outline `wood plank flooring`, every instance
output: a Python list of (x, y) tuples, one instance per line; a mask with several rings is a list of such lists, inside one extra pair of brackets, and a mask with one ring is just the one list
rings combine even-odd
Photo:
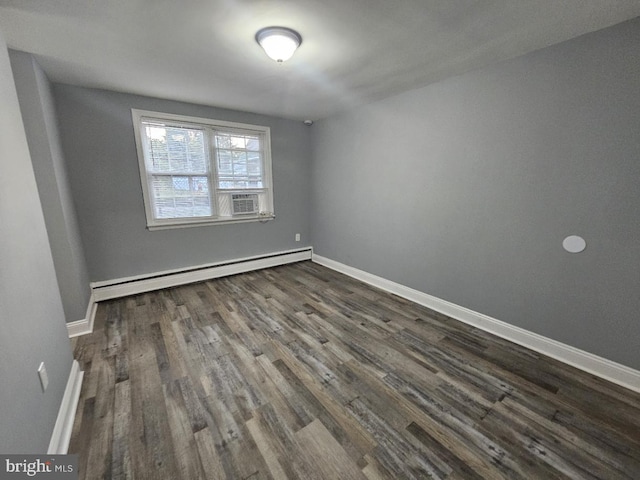
[(74, 339), (74, 349), (85, 375), (69, 451), (80, 454), (80, 479), (425, 479), (640, 479), (640, 395), (310, 262), (300, 263), (99, 303), (94, 333)]

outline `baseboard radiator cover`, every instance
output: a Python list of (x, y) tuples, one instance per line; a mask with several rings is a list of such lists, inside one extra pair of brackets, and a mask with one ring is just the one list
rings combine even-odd
[(361, 281), (441, 313), (445, 315), (545, 355), (616, 384), (640, 393), (640, 371), (538, 334), (529, 331), (419, 291), (319, 255), (313, 254), (312, 260), (317, 263)]
[(176, 286), (267, 268), (312, 259), (312, 249), (309, 247), (304, 249), (285, 251), (209, 264), (180, 269), (159, 272), (138, 276), (91, 283), (92, 292), (97, 302), (110, 299), (123, 297)]

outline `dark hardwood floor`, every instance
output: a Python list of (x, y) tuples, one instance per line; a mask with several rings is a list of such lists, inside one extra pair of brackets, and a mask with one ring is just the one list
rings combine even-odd
[(474, 479), (640, 479), (640, 395), (310, 262), (304, 262), (101, 303), (98, 308), (94, 333), (74, 340), (75, 355), (86, 372), (69, 451), (80, 455), (80, 478), (190, 479), (398, 479), (421, 478)]

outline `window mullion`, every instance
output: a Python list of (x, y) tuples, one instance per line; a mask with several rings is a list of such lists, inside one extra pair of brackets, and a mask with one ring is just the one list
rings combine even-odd
[(205, 140), (207, 147), (206, 152), (208, 165), (208, 171), (207, 175), (209, 180), (210, 186), (209, 190), (210, 200), (214, 216), (219, 216), (218, 202), (217, 193), (218, 189), (217, 166), (215, 151), (213, 147), (215, 135), (211, 128), (204, 128)]

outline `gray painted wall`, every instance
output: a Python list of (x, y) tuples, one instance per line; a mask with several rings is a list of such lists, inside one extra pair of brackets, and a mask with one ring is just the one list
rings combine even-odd
[[(72, 355), (46, 229), (27, 143), (6, 44), (0, 32), (0, 356), (0, 453), (46, 453), (72, 363)], [(43, 394), (36, 371), (41, 361), (45, 361), (49, 375), (49, 387)]]
[[(75, 201), (91, 281), (100, 281), (197, 265), (301, 247), (309, 245), (310, 130), (301, 123), (278, 118), (126, 94), (61, 85), (53, 85), (61, 135), (72, 191)], [(271, 222), (184, 228), (149, 232), (146, 228), (143, 200), (131, 114), (133, 108), (270, 126), (271, 132), (274, 196), (276, 219)], [(295, 233), (301, 233), (301, 242), (295, 242)]]
[(89, 279), (74, 206), (69, 187), (64, 159), (61, 149), (51, 86), (46, 76), (31, 54), (10, 50), (10, 57), (31, 156), (55, 267), (57, 278), (67, 322), (80, 320), (85, 318), (90, 295)]
[[(312, 238), (316, 253), (637, 369), (640, 363), (640, 23), (638, 19), (519, 58), (381, 101), (314, 124), (312, 181)], [(589, 245), (582, 254), (567, 254), (562, 248), (563, 237), (572, 234), (582, 235)]]

